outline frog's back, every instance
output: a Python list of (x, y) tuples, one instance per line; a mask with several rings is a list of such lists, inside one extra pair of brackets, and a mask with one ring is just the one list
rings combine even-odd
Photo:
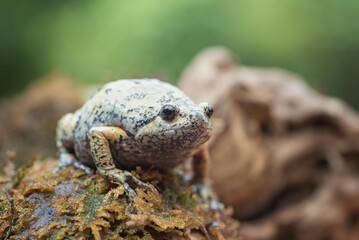
[(142, 79), (138, 80), (120, 80), (106, 84), (97, 91), (91, 97), (78, 112), (78, 121), (74, 130), (75, 153), (78, 158), (89, 165), (92, 163), (87, 136), (87, 134), (92, 127), (101, 126), (116, 126), (121, 128), (127, 133), (129, 137), (133, 137), (139, 128), (153, 120), (157, 116), (160, 109), (165, 103), (174, 101), (183, 105), (189, 104), (193, 104), (191, 100), (182, 92), (168, 83), (153, 79)]

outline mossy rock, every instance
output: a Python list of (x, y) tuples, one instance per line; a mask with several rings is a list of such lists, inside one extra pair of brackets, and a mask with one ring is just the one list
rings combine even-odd
[[(18, 172), (13, 181), (2, 181), (0, 193), (0, 239), (7, 239), (112, 239), (239, 239), (238, 230), (238, 222), (232, 219), (230, 209), (217, 209), (211, 208), (211, 203), (192, 191), (193, 186), (188, 183), (181, 174), (175, 172), (161, 173), (155, 170), (143, 171), (139, 168), (132, 172), (135, 176), (144, 181), (153, 183), (156, 188), (150, 189), (136, 188), (137, 197), (130, 199), (122, 186), (111, 184), (97, 174), (88, 175), (83, 171), (74, 167), (66, 167), (56, 174), (51, 173), (58, 161), (48, 159), (42, 162), (36, 162), (31, 166)], [(5, 185), (8, 185), (7, 195), (5, 193)], [(3, 176), (0, 180), (4, 180)]]

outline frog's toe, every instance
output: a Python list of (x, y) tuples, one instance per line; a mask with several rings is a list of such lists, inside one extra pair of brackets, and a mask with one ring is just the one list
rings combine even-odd
[(160, 195), (159, 194), (156, 188), (153, 184), (144, 182), (138, 179), (134, 176), (132, 174), (127, 176), (128, 177), (129, 177), (133, 183), (139, 187), (146, 189), (146, 190), (151, 192), (156, 195)]
[(141, 187), (147, 188), (151, 188), (152, 184), (146, 183), (140, 180), (133, 176), (132, 178), (131, 176), (131, 180), (135, 182), (136, 184), (137, 185)]
[(123, 185), (125, 189), (128, 194), (129, 197), (132, 201), (136, 196), (137, 198), (137, 194), (136, 191), (131, 188), (127, 183), (128, 182), (125, 182), (121, 184)]
[(154, 193), (158, 193), (156, 189), (152, 184), (143, 182), (137, 178), (129, 172), (125, 170), (117, 169), (98, 169), (100, 175), (113, 183), (123, 185), (129, 196), (131, 200), (132, 199), (138, 195), (134, 189), (137, 187), (140, 187), (150, 191)]
[(149, 189), (150, 187), (150, 191), (156, 195), (159, 195), (159, 193), (157, 189), (154, 185), (150, 184)]
[(151, 191), (153, 194), (158, 195), (159, 195), (157, 188), (152, 184), (148, 183), (145, 183), (141, 182), (144, 184), (141, 186), (147, 189), (147, 191)]
[(158, 192), (154, 185), (150, 184), (151, 183), (146, 183), (136, 178), (135, 176), (131, 175), (131, 180), (138, 186), (146, 189), (149, 190), (154, 193), (157, 194)]
[(131, 189), (128, 189), (128, 192), (127, 190), (130, 200), (133, 200), (136, 196), (137, 198), (137, 194), (133, 189), (129, 188)]
[(193, 186), (192, 191), (197, 194), (203, 199), (209, 201), (211, 201), (217, 198), (214, 196), (214, 192), (212, 188), (206, 183), (201, 183), (199, 184), (195, 184), (191, 186)]
[[(132, 181), (136, 183), (134, 184), (138, 186), (136, 187), (140, 187), (144, 188), (148, 191), (150, 191), (155, 194), (158, 194), (158, 192), (156, 188), (151, 184), (143, 182), (134, 177), (133, 177)], [(127, 182), (122, 183), (122, 184), (127, 192), (130, 199), (133, 200), (137, 195), (136, 191), (132, 188), (131, 188)]]

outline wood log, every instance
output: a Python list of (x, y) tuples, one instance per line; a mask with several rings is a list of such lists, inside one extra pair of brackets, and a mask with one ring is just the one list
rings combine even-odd
[(228, 50), (217, 47), (205, 50), (198, 55), (187, 68), (180, 81), (180, 87), (197, 103), (207, 101), (215, 108), (214, 121), (215, 134), (209, 144), (212, 161), (210, 174), (216, 191), (223, 202), (234, 207), (235, 215), (243, 223), (242, 232), (245, 239), (299, 239), (304, 240), (317, 239), (359, 239), (359, 118), (357, 113), (340, 100), (322, 95), (311, 89), (300, 76), (278, 69), (269, 69), (250, 67), (237, 64)]

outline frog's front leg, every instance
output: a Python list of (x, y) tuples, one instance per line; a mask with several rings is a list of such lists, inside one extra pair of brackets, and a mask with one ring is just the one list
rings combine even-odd
[(118, 183), (124, 186), (125, 189), (128, 193), (131, 198), (135, 197), (136, 195), (135, 191), (128, 185), (127, 180), (129, 180), (140, 186), (152, 189), (150, 184), (145, 183), (139, 180), (135, 177), (128, 171), (119, 169), (116, 168), (111, 152), (110, 147), (110, 143), (115, 143), (113, 142), (127, 135), (121, 128), (117, 127), (106, 126), (104, 127), (94, 127), (89, 130), (88, 137), (92, 156), (95, 164), (101, 176), (111, 181), (111, 182)]
[(192, 189), (196, 192), (204, 199), (212, 201), (216, 199), (215, 194), (214, 196), (213, 190), (207, 181), (209, 169), (209, 156), (208, 147), (204, 146), (193, 156), (192, 163), (193, 174), (192, 183), (194, 188)]
[(208, 148), (205, 146), (204, 146), (195, 154), (194, 154), (192, 162), (192, 166), (194, 177), (193, 175), (192, 182), (195, 183), (204, 183), (208, 175), (209, 167), (209, 155)]

